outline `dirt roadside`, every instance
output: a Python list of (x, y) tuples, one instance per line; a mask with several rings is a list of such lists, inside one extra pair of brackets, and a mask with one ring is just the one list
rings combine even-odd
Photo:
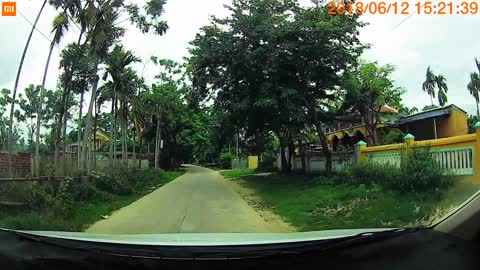
[(279, 216), (272, 212), (272, 208), (267, 204), (256, 194), (254, 189), (249, 187), (244, 180), (238, 179), (233, 181), (226, 179), (231, 188), (241, 196), (269, 225), (272, 232), (296, 232), (297, 230), (294, 226), (286, 222)]

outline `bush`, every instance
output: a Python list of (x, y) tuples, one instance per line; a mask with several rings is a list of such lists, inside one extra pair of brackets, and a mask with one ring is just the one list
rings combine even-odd
[(432, 152), (427, 148), (419, 148), (415, 147), (410, 149), (405, 149), (402, 153), (402, 159), (400, 169), (400, 173), (401, 177), (396, 179), (394, 184), (397, 189), (404, 191), (423, 191), (446, 187), (451, 183), (451, 178), (449, 176), (447, 171), (440, 169), (440, 166), (434, 158)]
[(352, 185), (362, 185), (360, 184), (369, 185), (374, 184), (382, 186), (387, 186), (398, 178), (399, 174), (398, 168), (392, 165), (386, 164), (380, 164), (369, 162), (363, 164), (358, 166), (352, 166), (336, 176), (336, 182), (338, 183)]
[(435, 190), (447, 187), (451, 182), (451, 178), (445, 170), (440, 169), (430, 150), (423, 148), (413, 148), (403, 150), (401, 154), (402, 157), (400, 167), (388, 164), (380, 164), (371, 162), (367, 162), (358, 166), (353, 166), (348, 168), (334, 176), (333, 181), (340, 184), (355, 185), (378, 185), (382, 187), (403, 192), (422, 192), (431, 190)]
[(394, 128), (396, 129), (392, 129), (388, 130), (383, 137), (382, 143), (385, 144), (403, 143), (403, 139), (405, 135), (401, 130)]
[(227, 152), (227, 153), (222, 154), (220, 158), (220, 165), (222, 169), (231, 169), (232, 167), (232, 161), (234, 160), (235, 156), (231, 153)]

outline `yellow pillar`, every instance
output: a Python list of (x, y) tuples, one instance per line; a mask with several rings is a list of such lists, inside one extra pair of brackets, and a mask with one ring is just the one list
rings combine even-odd
[(363, 153), (365, 150), (367, 146), (367, 143), (363, 141), (359, 141), (355, 146), (355, 165), (358, 165), (363, 163), (365, 159), (365, 155)]
[(413, 146), (414, 144), (415, 137), (411, 134), (408, 134), (404, 137), (404, 141), (407, 147), (408, 148)]
[(476, 131), (476, 138), (477, 138), (474, 149), (474, 157), (473, 155), (474, 161), (474, 175), (476, 178), (480, 176), (480, 169), (479, 171), (480, 165), (480, 122), (477, 122), (474, 127)]

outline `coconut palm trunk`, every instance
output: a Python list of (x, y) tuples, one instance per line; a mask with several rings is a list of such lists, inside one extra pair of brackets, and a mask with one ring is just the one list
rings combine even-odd
[(70, 96), (68, 93), (67, 99), (65, 105), (63, 121), (63, 133), (62, 138), (63, 136), (62, 145), (62, 168), (63, 166), (62, 176), (66, 176), (67, 175), (66, 156), (66, 147), (67, 131), (68, 111)]
[(35, 155), (35, 176), (39, 177), (40, 175), (40, 155), (39, 151), (40, 141), (40, 135), (41, 123), (43, 115), (42, 106), (45, 93), (45, 87), (46, 79), (50, 62), (54, 46), (53, 42), (50, 47), (49, 53), (46, 64), (42, 81), (42, 85), (41, 87), (38, 105), (37, 117), (36, 122)]
[(80, 168), (81, 158), (80, 160), (81, 145), (82, 125), (83, 105), (84, 97), (84, 93), (82, 90), (80, 98), (79, 111), (78, 121), (77, 134), (77, 168)]
[[(90, 142), (92, 123), (92, 116), (95, 99), (96, 99), (99, 80), (98, 75), (97, 77), (93, 83), (91, 96), (88, 109), (85, 128), (83, 141), (82, 158), (82, 163), (87, 165), (85, 167), (88, 173), (92, 172), (91, 171), (91, 163), (87, 162), (89, 158), (88, 156), (88, 152), (90, 148), (91, 147)], [(94, 74), (96, 74), (98, 70), (99, 60), (97, 60), (95, 64)]]
[(111, 169), (113, 168), (114, 156), (114, 148), (115, 138), (114, 134), (115, 134), (114, 128), (115, 124), (115, 98), (113, 97), (112, 96), (111, 113), (110, 134), (111, 140), (109, 146), (109, 164)]
[[(158, 113), (157, 118), (156, 138), (155, 143), (155, 169), (159, 169), (161, 145), (161, 129), (160, 124), (161, 126), (161, 120), (160, 113)], [(158, 111), (160, 111), (159, 109)]]
[(479, 107), (479, 103), (480, 102), (476, 101), (476, 107), (477, 119), (479, 119), (480, 115)]
[(14, 118), (15, 102), (17, 90), (19, 82), (20, 76), (27, 51), (34, 31), (45, 6), (48, 0), (45, 0), (42, 5), (40, 10), (35, 20), (29, 35), (25, 46), (22, 55), (17, 73), (12, 95), (12, 99), (9, 118), (9, 125), (8, 132), (7, 147), (9, 152), (8, 157), (8, 166), (9, 176), (13, 178), (12, 157), (14, 149), (13, 134), (13, 122)]

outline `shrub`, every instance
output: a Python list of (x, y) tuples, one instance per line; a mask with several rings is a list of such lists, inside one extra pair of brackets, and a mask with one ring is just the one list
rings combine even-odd
[(222, 169), (231, 169), (232, 167), (232, 161), (233, 161), (235, 157), (232, 153), (228, 152), (223, 154), (222, 154), (220, 158), (220, 165)]
[(101, 190), (109, 192), (120, 195), (125, 195), (133, 193), (134, 191), (132, 183), (130, 183), (127, 173), (123, 170), (119, 170), (115, 169), (111, 174), (106, 174), (98, 172), (92, 172), (91, 178), (95, 186)]
[(404, 191), (422, 191), (445, 187), (451, 183), (451, 177), (447, 174), (448, 172), (442, 169), (434, 158), (430, 149), (426, 148), (413, 147), (413, 148), (403, 150), (402, 155), (402, 159), (400, 169), (400, 173), (401, 177), (396, 179), (395, 185), (397, 189)]
[(337, 183), (352, 185), (362, 185), (360, 184), (368, 185), (377, 184), (375, 185), (387, 186), (391, 183), (395, 181), (395, 179), (399, 177), (399, 173), (398, 168), (392, 165), (388, 164), (379, 164), (371, 162), (367, 162), (357, 166), (352, 166), (343, 171), (335, 177)]
[(30, 208), (35, 209), (43, 209), (48, 208), (52, 206), (54, 202), (54, 198), (51, 192), (48, 188), (44, 183), (36, 182), (30, 182), (25, 191), (24, 200)]
[(402, 131), (396, 128), (388, 130), (383, 137), (382, 142), (383, 144), (387, 144), (402, 143), (405, 135)]
[(333, 177), (333, 181), (340, 184), (355, 185), (378, 185), (382, 187), (403, 192), (420, 192), (439, 189), (446, 187), (451, 183), (451, 178), (446, 171), (441, 169), (432, 155), (432, 153), (429, 149), (413, 147), (415, 148), (404, 149), (401, 154), (402, 157), (400, 167), (388, 164), (380, 164), (372, 162), (367, 162), (357, 166), (352, 166), (339, 173)]

